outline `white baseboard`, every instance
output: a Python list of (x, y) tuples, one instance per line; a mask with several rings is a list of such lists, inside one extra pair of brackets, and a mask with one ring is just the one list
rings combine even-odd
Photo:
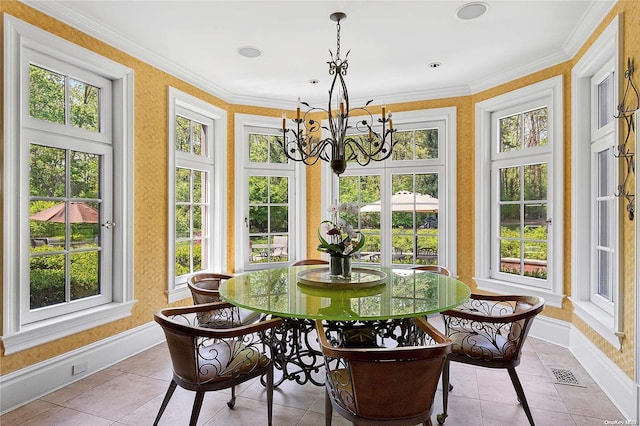
[(536, 338), (568, 348), (593, 379), (625, 417), (632, 424), (639, 424), (638, 413), (638, 401), (640, 401), (640, 389), (629, 376), (625, 373), (614, 363), (583, 334), (574, 326), (569, 323), (540, 315), (534, 321), (529, 335)]
[[(164, 341), (164, 335), (161, 328), (154, 321), (83, 347), (0, 377), (0, 414), (7, 412), (47, 394), (101, 370)], [(87, 370), (79, 374), (73, 375), (73, 366), (86, 363)]]

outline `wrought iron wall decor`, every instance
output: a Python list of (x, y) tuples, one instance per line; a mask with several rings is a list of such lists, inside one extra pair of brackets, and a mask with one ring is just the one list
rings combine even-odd
[[(329, 162), (334, 173), (340, 175), (345, 171), (348, 161), (355, 161), (361, 165), (366, 165), (372, 161), (381, 161), (387, 159), (391, 154), (394, 146), (393, 137), (394, 132), (391, 111), (387, 111), (384, 102), (381, 107), (381, 117), (376, 120), (383, 126), (379, 134), (373, 129), (374, 123), (373, 115), (365, 108), (374, 100), (369, 100), (364, 107), (351, 109), (347, 87), (344, 78), (347, 74), (348, 62), (348, 51), (343, 61), (340, 57), (340, 21), (346, 19), (346, 14), (337, 12), (330, 15), (330, 19), (337, 23), (337, 41), (336, 56), (330, 49), (329, 75), (333, 77), (329, 92), (329, 100), (327, 109), (314, 107), (310, 107), (308, 103), (298, 100), (294, 129), (287, 128), (287, 119), (285, 111), (282, 116), (282, 147), (285, 154), (290, 160), (302, 162), (307, 165), (314, 165), (319, 159)], [(321, 140), (311, 135), (320, 130), (320, 122), (306, 117), (309, 113), (321, 111), (327, 114), (328, 125), (321, 127), (329, 132), (330, 136)], [(362, 113), (364, 118), (358, 117), (355, 122), (355, 127), (349, 124), (352, 112)], [(301, 118), (301, 104), (309, 108)], [(287, 135), (293, 136), (290, 140)]]
[[(640, 96), (637, 89), (634, 84), (632, 79), (634, 71), (634, 67), (631, 58), (628, 58), (627, 65), (624, 76), (626, 83), (624, 94), (622, 100), (617, 106), (618, 114), (614, 117), (625, 121), (626, 127), (626, 135), (623, 143), (618, 146), (618, 153), (616, 157), (623, 158), (626, 168), (623, 172), (622, 182), (618, 185), (617, 197), (624, 197), (627, 201), (626, 209), (628, 214), (629, 220), (633, 220), (635, 211), (635, 194), (630, 193), (627, 185), (632, 175), (635, 175), (635, 154), (628, 145), (632, 132), (635, 136), (635, 121), (634, 114), (640, 107)], [(635, 96), (635, 105), (633, 102), (633, 96)]]

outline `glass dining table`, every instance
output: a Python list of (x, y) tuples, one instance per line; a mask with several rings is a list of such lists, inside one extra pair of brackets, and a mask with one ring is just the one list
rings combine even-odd
[(460, 305), (468, 299), (471, 291), (466, 284), (453, 278), (426, 271), (381, 267), (353, 268), (352, 277), (348, 280), (330, 277), (327, 266), (319, 265), (311, 265), (250, 271), (238, 274), (221, 285), (219, 290), (222, 299), (240, 307), (283, 318), (283, 325), (264, 338), (272, 345), (274, 364), (282, 373), (274, 384), (279, 385), (286, 379), (303, 384), (309, 381), (319, 386), (325, 385), (321, 369), (324, 361), (316, 343), (314, 320), (319, 319), (325, 320), (330, 328), (340, 328), (360, 344), (365, 345), (368, 332), (383, 335), (401, 346), (416, 336), (411, 318), (440, 312)]

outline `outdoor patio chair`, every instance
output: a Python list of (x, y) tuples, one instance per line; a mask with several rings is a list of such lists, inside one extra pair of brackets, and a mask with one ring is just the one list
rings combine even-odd
[(535, 425), (521, 384), (515, 369), (520, 362), (522, 348), (535, 316), (544, 309), (544, 299), (539, 297), (504, 295), (488, 295), (472, 294), (466, 302), (455, 309), (442, 312), (445, 328), (445, 334), (452, 340), (452, 350), (446, 360), (442, 376), (443, 402), (443, 413), (437, 416), (438, 424), (443, 424), (447, 416), (448, 393), (453, 389), (449, 382), (449, 370), (451, 361), (459, 362), (483, 367), (507, 369), (518, 398), (531, 425)]
[(232, 397), (227, 404), (232, 410), (235, 405), (235, 385), (245, 382), (255, 377), (266, 375), (268, 425), (272, 425), (273, 379), (273, 363), (264, 351), (265, 343), (258, 337), (265, 331), (281, 325), (282, 319), (272, 319), (258, 322), (253, 324), (230, 328), (201, 327), (196, 314), (203, 312), (218, 312), (221, 317), (227, 317), (234, 306), (223, 301), (209, 304), (163, 309), (154, 313), (154, 319), (163, 329), (169, 350), (173, 368), (173, 377), (154, 422), (154, 426), (158, 423), (177, 386), (196, 392), (189, 425), (196, 426), (205, 392), (231, 388)]
[(363, 348), (347, 348), (342, 346), (340, 330), (334, 329), (329, 331), (329, 337), (321, 320), (316, 320), (316, 329), (325, 363), (326, 380), (325, 385), (325, 425), (330, 426), (334, 409), (342, 416), (355, 424), (375, 424), (414, 425), (418, 423), (430, 426), (434, 399), (439, 378), (447, 355), (451, 349), (451, 342), (422, 318), (414, 318), (415, 323), (424, 333), (425, 341), (414, 346)]

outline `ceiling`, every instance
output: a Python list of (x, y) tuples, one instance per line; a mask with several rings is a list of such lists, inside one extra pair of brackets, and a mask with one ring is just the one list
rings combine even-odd
[[(346, 80), (352, 105), (372, 99), (378, 104), (467, 95), (571, 59), (615, 2), (600, 0), (581, 1), (575, 0), (541, 1), (537, 0), (487, 1), (488, 11), (475, 20), (462, 20), (455, 15), (457, 10), (468, 1), (352, 1), (348, 0), (326, 1), (25, 1), (25, 3), (232, 103), (289, 108), (294, 106), (298, 97), (313, 105), (326, 103), (330, 80), (328, 73), (329, 50), (336, 52), (336, 24), (328, 18), (335, 11), (346, 12), (347, 18), (341, 24), (341, 59), (350, 51)], [(236, 50), (244, 45), (261, 49), (260, 58), (241, 57)], [(433, 62), (442, 63), (437, 69), (428, 66)], [(310, 84), (311, 79), (319, 79), (319, 84)]]

